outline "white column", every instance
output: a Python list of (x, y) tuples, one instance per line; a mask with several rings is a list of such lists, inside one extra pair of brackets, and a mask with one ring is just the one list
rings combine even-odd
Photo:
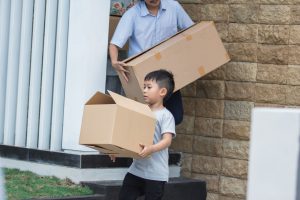
[(45, 0), (35, 0), (34, 11), (33, 33), (32, 44), (31, 66), (30, 73), (30, 78), (29, 99), (28, 114), (27, 137), (27, 147), (32, 148), (37, 148), (39, 116), (40, 100), (41, 74), (42, 68), (43, 43), (44, 33), (45, 6)]
[(5, 106), (5, 110), (4, 133), (4, 144), (10, 145), (14, 145), (15, 131), (16, 109), (17, 100), (18, 72), (19, 59), (20, 43), (20, 34), (22, 10), (22, 1), (16, 0), (12, 0), (11, 3), (10, 27), (9, 36), (8, 64), (7, 73), (6, 101)]
[(85, 103), (97, 90), (104, 92), (105, 88), (107, 55), (108, 33), (109, 14), (110, 6), (110, 0), (71, 0), (70, 5), (69, 32), (68, 47), (65, 100), (63, 132), (63, 149), (78, 150), (90, 150), (90, 149), (79, 145), (79, 139), (83, 108)]
[(10, 12), (10, 1), (4, 0), (0, 0), (0, 144), (4, 143), (3, 142), (4, 132), (4, 124), (5, 104), (6, 85), (7, 65), (8, 48), (9, 32)]
[(52, 104), (53, 88), (53, 80), (55, 57), (55, 50), (56, 30), (57, 8), (57, 0), (46, 1), (46, 8), (45, 31), (44, 45), (43, 64), (42, 78), (41, 99), (40, 116), (39, 133), (38, 148), (48, 150), (50, 146), (50, 139), (51, 117)]
[(15, 138), (15, 145), (24, 147), (26, 144), (26, 136), (28, 105), (29, 82), (30, 68), (31, 43), (32, 35), (33, 10), (33, 0), (23, 0), (22, 18), (21, 35), (20, 53), (19, 68), (18, 92), (17, 103), (16, 127)]
[(60, 151), (62, 148), (62, 137), (63, 115), (64, 104), (65, 86), (65, 80), (67, 60), (67, 48), (68, 34), (69, 16), (69, 12), (70, 4), (69, 0), (59, 0), (58, 9), (57, 32), (56, 46), (55, 67), (54, 81), (53, 94), (53, 106), (52, 113), (51, 136), (51, 141), (50, 150), (55, 151)]
[(300, 184), (299, 186), (300, 170), (300, 109), (282, 108), (254, 108), (252, 112), (250, 142), (248, 179), (247, 200), (299, 200)]

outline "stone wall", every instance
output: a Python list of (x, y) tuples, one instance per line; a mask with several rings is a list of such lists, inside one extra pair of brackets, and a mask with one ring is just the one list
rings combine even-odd
[(285, 106), (300, 106), (300, 0), (180, 0), (182, 5), (194, 21), (214, 20), (221, 37), (231, 57), (231, 62), (183, 89), (185, 113), (184, 122), (176, 128), (178, 134), (171, 147), (184, 153), (184, 160), (182, 166), (182, 176), (205, 179), (208, 184), (208, 200), (237, 200), (246, 198), (248, 155), (250, 131), (251, 109), (257, 106), (268, 106), (272, 107)]

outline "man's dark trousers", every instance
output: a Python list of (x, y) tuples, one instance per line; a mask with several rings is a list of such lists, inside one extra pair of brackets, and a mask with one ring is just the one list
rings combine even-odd
[(181, 123), (183, 119), (183, 107), (182, 98), (180, 90), (179, 90), (172, 94), (172, 95), (165, 103), (164, 101), (164, 106), (172, 113), (175, 120), (175, 124), (177, 125)]

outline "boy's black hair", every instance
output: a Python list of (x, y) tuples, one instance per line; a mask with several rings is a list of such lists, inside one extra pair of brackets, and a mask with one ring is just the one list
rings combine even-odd
[(172, 73), (166, 70), (160, 69), (161, 70), (153, 71), (151, 72), (146, 75), (144, 79), (146, 81), (151, 80), (156, 81), (160, 88), (165, 88), (167, 89), (167, 93), (165, 97), (164, 96), (164, 101), (168, 99), (172, 94), (174, 90), (175, 86), (174, 78)]

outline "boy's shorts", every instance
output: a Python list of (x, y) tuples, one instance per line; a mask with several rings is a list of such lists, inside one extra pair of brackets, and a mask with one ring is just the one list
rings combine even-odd
[(135, 200), (140, 196), (146, 195), (145, 196), (145, 200), (161, 200), (163, 196), (164, 192), (164, 189), (165, 181), (158, 181), (145, 179), (134, 175), (130, 173), (127, 173), (124, 179), (123, 184), (121, 188), (121, 190), (119, 194), (119, 200)]

